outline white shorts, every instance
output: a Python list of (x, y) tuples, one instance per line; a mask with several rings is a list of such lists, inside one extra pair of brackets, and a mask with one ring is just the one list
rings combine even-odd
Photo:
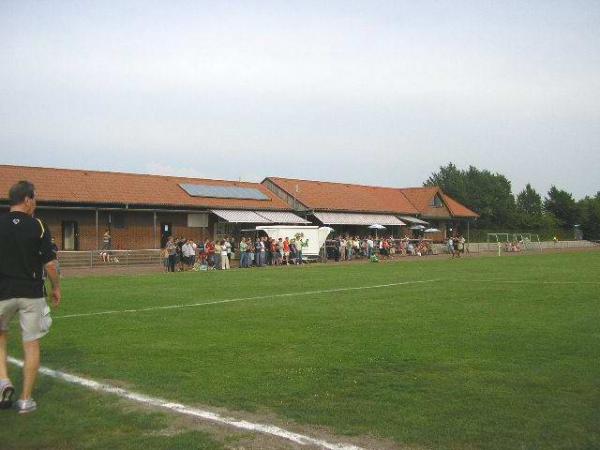
[(22, 335), (22, 340), (25, 342), (33, 341), (45, 336), (48, 332), (52, 323), (52, 319), (50, 315), (50, 309), (47, 304), (45, 298), (38, 298), (34, 299), (28, 298), (11, 298), (13, 299), (0, 300), (0, 331), (8, 331), (10, 322), (16, 313), (19, 312)]

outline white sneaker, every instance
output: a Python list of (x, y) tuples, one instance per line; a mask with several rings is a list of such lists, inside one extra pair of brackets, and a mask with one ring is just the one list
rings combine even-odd
[(36, 410), (37, 409), (37, 405), (35, 401), (34, 400), (30, 398), (31, 399), (23, 400), (19, 399), (16, 403), (16, 407), (18, 411), (19, 414), (25, 414), (30, 413)]
[(12, 405), (12, 397), (14, 394), (15, 390), (13, 386), (9, 380), (2, 380), (0, 383), (0, 409), (9, 409)]

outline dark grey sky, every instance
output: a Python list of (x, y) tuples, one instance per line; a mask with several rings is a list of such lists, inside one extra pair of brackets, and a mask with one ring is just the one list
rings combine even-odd
[(394, 186), (418, 186), (438, 167), (452, 161), (462, 168), (473, 165), (506, 175), (512, 181), (515, 194), (528, 182), (544, 194), (552, 183), (580, 197), (600, 191), (600, 2), (596, 1), (431, 1), (237, 1), (202, 2), (61, 1), (0, 1), (0, 163), (199, 176), (213, 178), (257, 180), (270, 175)]

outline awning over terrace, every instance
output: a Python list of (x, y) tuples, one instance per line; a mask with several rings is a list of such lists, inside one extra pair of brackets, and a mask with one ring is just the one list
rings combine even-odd
[(214, 209), (210, 211), (212, 212), (229, 223), (251, 223), (274, 224), (304, 224), (309, 222), (302, 218), (288, 211), (261, 211), (239, 210), (228, 210)]
[(271, 222), (277, 224), (309, 224), (310, 222), (290, 212), (286, 211), (257, 211), (257, 214), (265, 218)]
[(399, 216), (399, 218), (405, 221), (413, 224), (424, 225), (428, 225), (429, 223), (425, 221), (414, 217), (408, 216)]
[(315, 212), (314, 215), (318, 220), (327, 225), (363, 225), (367, 226), (377, 224), (388, 226), (392, 225), (401, 226), (406, 224), (393, 215), (377, 214), (345, 213), (331, 212)]

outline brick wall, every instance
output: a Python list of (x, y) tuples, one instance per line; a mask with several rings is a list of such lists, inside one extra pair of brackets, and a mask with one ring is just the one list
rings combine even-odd
[(208, 228), (187, 228), (187, 213), (157, 213), (156, 235), (154, 231), (154, 221), (152, 212), (144, 212), (128, 211), (118, 212), (110, 211), (110, 225), (109, 222), (109, 212), (100, 211), (98, 215), (98, 237), (96, 233), (96, 210), (62, 210), (38, 209), (35, 215), (46, 222), (59, 248), (63, 250), (63, 222), (68, 221), (76, 222), (78, 227), (78, 250), (94, 250), (102, 247), (102, 238), (106, 229), (110, 227), (112, 242), (112, 248), (116, 250), (133, 249), (150, 249), (160, 247), (161, 223), (170, 223), (172, 227), (172, 235), (177, 236), (182, 236), (196, 240), (212, 238), (216, 218), (211, 213)]

